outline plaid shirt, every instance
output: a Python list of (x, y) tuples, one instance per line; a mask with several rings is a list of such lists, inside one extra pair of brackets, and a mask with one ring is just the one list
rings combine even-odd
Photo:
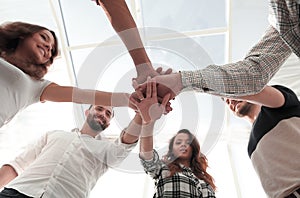
[(280, 67), (293, 52), (300, 58), (300, 43), (299, 6), (296, 0), (270, 0), (270, 15), (275, 16), (276, 22), (276, 27), (270, 26), (261, 40), (252, 48), (243, 61), (224, 65), (223, 66), (211, 65), (203, 69), (195, 71), (182, 71), (181, 73), (183, 85), (185, 89), (194, 89), (198, 91), (210, 93), (215, 95), (235, 97), (236, 96), (247, 95), (251, 95), (259, 92), (269, 81), (279, 69)]
[(199, 179), (195, 176), (190, 168), (181, 165), (182, 170), (184, 171), (175, 173), (172, 177), (169, 177), (170, 172), (166, 164), (161, 161), (156, 151), (154, 150), (154, 156), (152, 160), (146, 160), (140, 159), (146, 173), (150, 175), (155, 181), (156, 190), (155, 191), (154, 198), (215, 198), (215, 194), (212, 188), (209, 184), (204, 181)]

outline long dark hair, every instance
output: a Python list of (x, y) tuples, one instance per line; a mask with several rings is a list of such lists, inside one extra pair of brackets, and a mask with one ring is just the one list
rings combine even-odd
[(163, 161), (168, 164), (168, 167), (171, 173), (170, 176), (172, 176), (177, 172), (181, 172), (182, 170), (177, 161), (178, 161), (176, 157), (173, 154), (173, 146), (175, 139), (178, 134), (183, 133), (188, 135), (190, 140), (190, 145), (192, 149), (192, 156), (190, 160), (190, 167), (193, 172), (199, 179), (203, 180), (209, 184), (215, 190), (216, 188), (213, 177), (209, 174), (206, 171), (206, 170), (208, 166), (208, 161), (205, 155), (201, 153), (200, 149), (200, 145), (197, 139), (189, 130), (185, 129), (182, 129), (178, 131), (176, 135), (172, 137), (169, 143), (169, 146), (167, 154), (163, 157)]
[[(58, 54), (58, 43), (57, 38), (54, 32), (42, 26), (37, 25), (28, 23), (20, 22), (13, 22), (9, 23), (6, 23), (0, 26), (0, 56), (4, 58), (5, 60), (5, 56), (11, 54), (15, 51), (19, 44), (21, 40), (32, 35), (37, 32), (42, 31), (40, 30), (45, 30), (49, 31), (53, 35), (55, 44), (52, 50), (52, 55), (47, 63), (31, 65), (32, 66), (31, 67), (35, 67), (34, 71), (30, 70), (26, 70), (26, 68), (31, 66), (27, 66), (26, 67), (22, 66), (13, 64), (29, 75), (36, 79), (41, 79), (47, 72), (47, 68), (52, 64), (54, 59)], [(6, 61), (10, 62), (9, 60)]]

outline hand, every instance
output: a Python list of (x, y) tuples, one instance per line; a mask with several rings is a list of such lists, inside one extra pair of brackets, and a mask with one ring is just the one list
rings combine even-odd
[(171, 74), (173, 70), (171, 69), (173, 68), (168, 68), (165, 72), (162, 67), (158, 67), (156, 70), (157, 73), (159, 73), (159, 75), (166, 75)]
[(144, 124), (147, 124), (151, 122), (154, 122), (161, 117), (161, 115), (165, 112), (165, 108), (169, 100), (170, 96), (170, 94), (165, 95), (162, 100), (162, 102), (160, 105), (158, 102), (156, 84), (157, 83), (153, 80), (150, 81), (150, 78), (147, 79), (146, 88), (146, 97), (144, 98), (143, 94), (140, 90), (136, 90), (136, 97), (130, 97), (130, 101), (137, 109), (142, 118)]
[[(163, 98), (166, 94), (170, 94), (170, 98), (172, 99), (181, 92), (182, 88), (183, 88), (182, 84), (181, 77), (180, 73), (173, 73), (171, 74), (156, 76), (153, 78), (157, 83), (157, 97), (159, 98)], [(140, 84), (139, 85), (137, 81), (133, 80), (132, 84), (135, 90), (139, 90), (140, 92), (145, 93), (146, 91), (147, 84), (146, 83)]]
[(152, 78), (156, 76), (162, 75), (166, 75), (172, 73), (172, 69), (170, 68), (169, 68), (165, 71), (163, 71), (162, 67), (158, 67), (155, 71), (153, 68), (151, 64), (151, 63), (140, 64), (136, 69), (137, 71), (137, 77), (132, 80), (136, 80), (138, 84), (141, 84), (146, 82), (147, 78), (148, 77), (150, 76)]
[[(144, 99), (144, 94), (143, 96), (142, 90), (138, 90), (140, 91), (136, 91), (131, 94), (130, 97), (131, 98), (137, 101), (140, 101)], [(164, 115), (165, 115), (171, 112), (174, 109), (171, 107), (171, 103), (168, 101), (165, 107)], [(135, 112), (139, 112), (138, 111), (137, 107), (130, 102), (129, 103), (129, 107), (135, 111)], [(163, 98), (157, 96), (158, 102), (159, 103), (161, 104), (163, 100)]]

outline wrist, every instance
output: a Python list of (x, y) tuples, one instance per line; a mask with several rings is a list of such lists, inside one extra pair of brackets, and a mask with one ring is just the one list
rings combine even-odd
[(129, 103), (130, 94), (128, 93), (112, 93), (111, 96), (111, 106), (118, 107), (130, 107), (130, 101)]
[(152, 65), (150, 60), (146, 53), (144, 48), (136, 48), (140, 46), (135, 46), (134, 49), (129, 50), (129, 52), (133, 60), (136, 67), (137, 68), (145, 66), (147, 66), (147, 68), (152, 68)]
[(141, 126), (143, 123), (143, 121), (141, 115), (138, 113), (136, 113), (133, 119), (134, 123)]
[(155, 124), (155, 120), (153, 121), (154, 120), (146, 121), (142, 120), (142, 125), (146, 127), (153, 126)]
[(183, 89), (182, 76), (181, 71), (177, 72), (179, 73), (175, 73), (175, 76), (178, 87), (178, 95), (182, 90)]
[(151, 62), (144, 62), (136, 65), (136, 70), (138, 75), (141, 75), (145, 73), (148, 74), (150, 72), (151, 72), (155, 71), (153, 67), (152, 66)]

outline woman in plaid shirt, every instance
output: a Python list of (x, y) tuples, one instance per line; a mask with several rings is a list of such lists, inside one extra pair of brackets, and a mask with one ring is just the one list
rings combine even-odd
[(156, 120), (160, 118), (170, 97), (170, 93), (163, 98), (162, 104), (158, 104), (156, 88), (156, 82), (148, 80), (147, 83), (147, 91), (146, 98), (144, 98), (142, 92), (136, 91), (139, 99), (131, 99), (132, 103), (135, 105), (143, 120), (142, 132), (140, 138), (140, 156), (142, 164), (146, 173), (150, 175), (155, 181), (156, 188), (154, 196), (156, 198), (162, 197), (179, 198), (214, 198), (215, 196), (214, 190), (216, 189), (212, 176), (205, 171), (208, 166), (207, 159), (200, 151), (200, 144), (194, 135), (186, 129), (181, 130), (170, 140), (168, 153), (160, 160), (158, 153), (153, 148), (153, 129)]

